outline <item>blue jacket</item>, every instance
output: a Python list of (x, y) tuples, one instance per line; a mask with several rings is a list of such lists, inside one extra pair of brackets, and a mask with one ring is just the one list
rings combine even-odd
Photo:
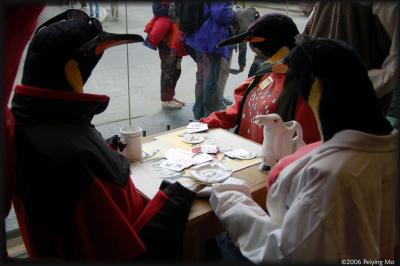
[(207, 18), (197, 32), (192, 35), (185, 38), (185, 43), (191, 47), (195, 50), (199, 52), (205, 52), (209, 54), (218, 54), (225, 57), (229, 60), (230, 56), (230, 47), (228, 46), (217, 48), (216, 49), (216, 45), (223, 40), (229, 37), (229, 30), (228, 26), (233, 22), (234, 18), (234, 12), (230, 1), (220, 1), (216, 2), (211, 2), (211, 4), (204, 3), (204, 16), (209, 18)]

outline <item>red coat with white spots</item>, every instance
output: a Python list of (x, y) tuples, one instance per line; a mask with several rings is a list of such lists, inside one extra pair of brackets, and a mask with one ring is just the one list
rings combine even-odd
[[(259, 125), (255, 124), (255, 115), (274, 113), (276, 112), (278, 100), (284, 87), (285, 74), (269, 72), (260, 80), (253, 90), (249, 93), (245, 99), (242, 115), (240, 121), (238, 121), (238, 114), (243, 96), (249, 84), (253, 81), (254, 76), (247, 79), (235, 89), (234, 94), (235, 102), (224, 111), (213, 112), (209, 117), (200, 119), (200, 122), (207, 123), (210, 128), (214, 128), (219, 127), (229, 129), (234, 127), (240, 122), (239, 135), (259, 143), (263, 143), (263, 127)], [(294, 121), (295, 120), (300, 123), (303, 129), (303, 137), (306, 144), (320, 140), (318, 128), (312, 111), (300, 96), (297, 101)]]

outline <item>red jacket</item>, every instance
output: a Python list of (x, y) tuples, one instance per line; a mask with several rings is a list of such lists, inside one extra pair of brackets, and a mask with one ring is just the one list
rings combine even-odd
[[(259, 143), (263, 143), (263, 130), (262, 126), (256, 125), (254, 121), (256, 115), (263, 114), (274, 113), (277, 107), (278, 99), (284, 87), (285, 74), (270, 72), (263, 76), (252, 91), (246, 97), (240, 122), (240, 128), (239, 135)], [(229, 129), (238, 125), (238, 114), (241, 102), (248, 86), (253, 81), (254, 77), (250, 77), (237, 87), (234, 92), (234, 103), (224, 111), (213, 112), (209, 117), (200, 119), (200, 122), (207, 123), (211, 129), (218, 127)], [(320, 140), (320, 134), (312, 110), (304, 101), (301, 97), (298, 97), (295, 112), (295, 120), (300, 123), (303, 129), (303, 137), (306, 144)]]
[[(187, 55), (183, 42), (183, 33), (179, 30), (178, 26), (174, 23), (166, 16), (159, 16), (155, 15), (145, 26), (144, 30), (148, 35), (145, 42), (150, 44), (154, 49), (157, 47), (160, 42), (164, 41), (168, 47), (175, 51), (176, 55), (181, 56)], [(165, 8), (169, 8), (170, 1), (161, 1), (161, 3), (157, 3), (160, 7)]]

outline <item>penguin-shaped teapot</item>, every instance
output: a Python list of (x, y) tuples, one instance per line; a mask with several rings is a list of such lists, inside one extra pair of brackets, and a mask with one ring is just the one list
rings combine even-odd
[(255, 117), (255, 123), (264, 126), (263, 136), (262, 155), (263, 160), (260, 165), (260, 170), (267, 171), (272, 167), (283, 157), (292, 154), (299, 148), (305, 145), (303, 138), (302, 126), (296, 121), (283, 122), (281, 118), (278, 114), (273, 113), (266, 115), (259, 115)]

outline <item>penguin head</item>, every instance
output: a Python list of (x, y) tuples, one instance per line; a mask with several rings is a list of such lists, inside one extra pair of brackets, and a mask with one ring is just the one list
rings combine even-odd
[(56, 16), (39, 26), (32, 38), (28, 48), (23, 71), (22, 84), (30, 86), (39, 87), (49, 89), (66, 91), (83, 92), (83, 86), (90, 76), (93, 70), (102, 56), (105, 49), (116, 45), (144, 41), (141, 36), (133, 34), (113, 34), (103, 31), (101, 23), (97, 19), (89, 17), (85, 12), (79, 10), (71, 9)]
[(266, 14), (260, 17), (248, 27), (245, 32), (227, 39), (218, 44), (218, 47), (244, 42), (249, 42), (251, 47), (255, 52), (259, 52), (267, 58), (271, 58), (275, 54), (283, 47), (290, 49), (295, 46), (295, 37), (299, 32), (296, 25), (291, 18), (285, 15), (276, 13), (269, 13), (271, 14)]
[(392, 128), (382, 112), (379, 101), (369, 77), (366, 66), (356, 50), (349, 45), (342, 41), (326, 39), (312, 39), (304, 42), (291, 50), (286, 60), (288, 71), (286, 75), (286, 86), (300, 94), (309, 105), (313, 111), (321, 132), (324, 141), (328, 140), (340, 130), (351, 129), (377, 135), (389, 134)]
[(264, 128), (270, 128), (278, 126), (283, 124), (282, 118), (277, 114), (275, 113), (270, 113), (272, 114), (262, 115), (257, 115), (255, 118), (255, 124), (264, 126)]

